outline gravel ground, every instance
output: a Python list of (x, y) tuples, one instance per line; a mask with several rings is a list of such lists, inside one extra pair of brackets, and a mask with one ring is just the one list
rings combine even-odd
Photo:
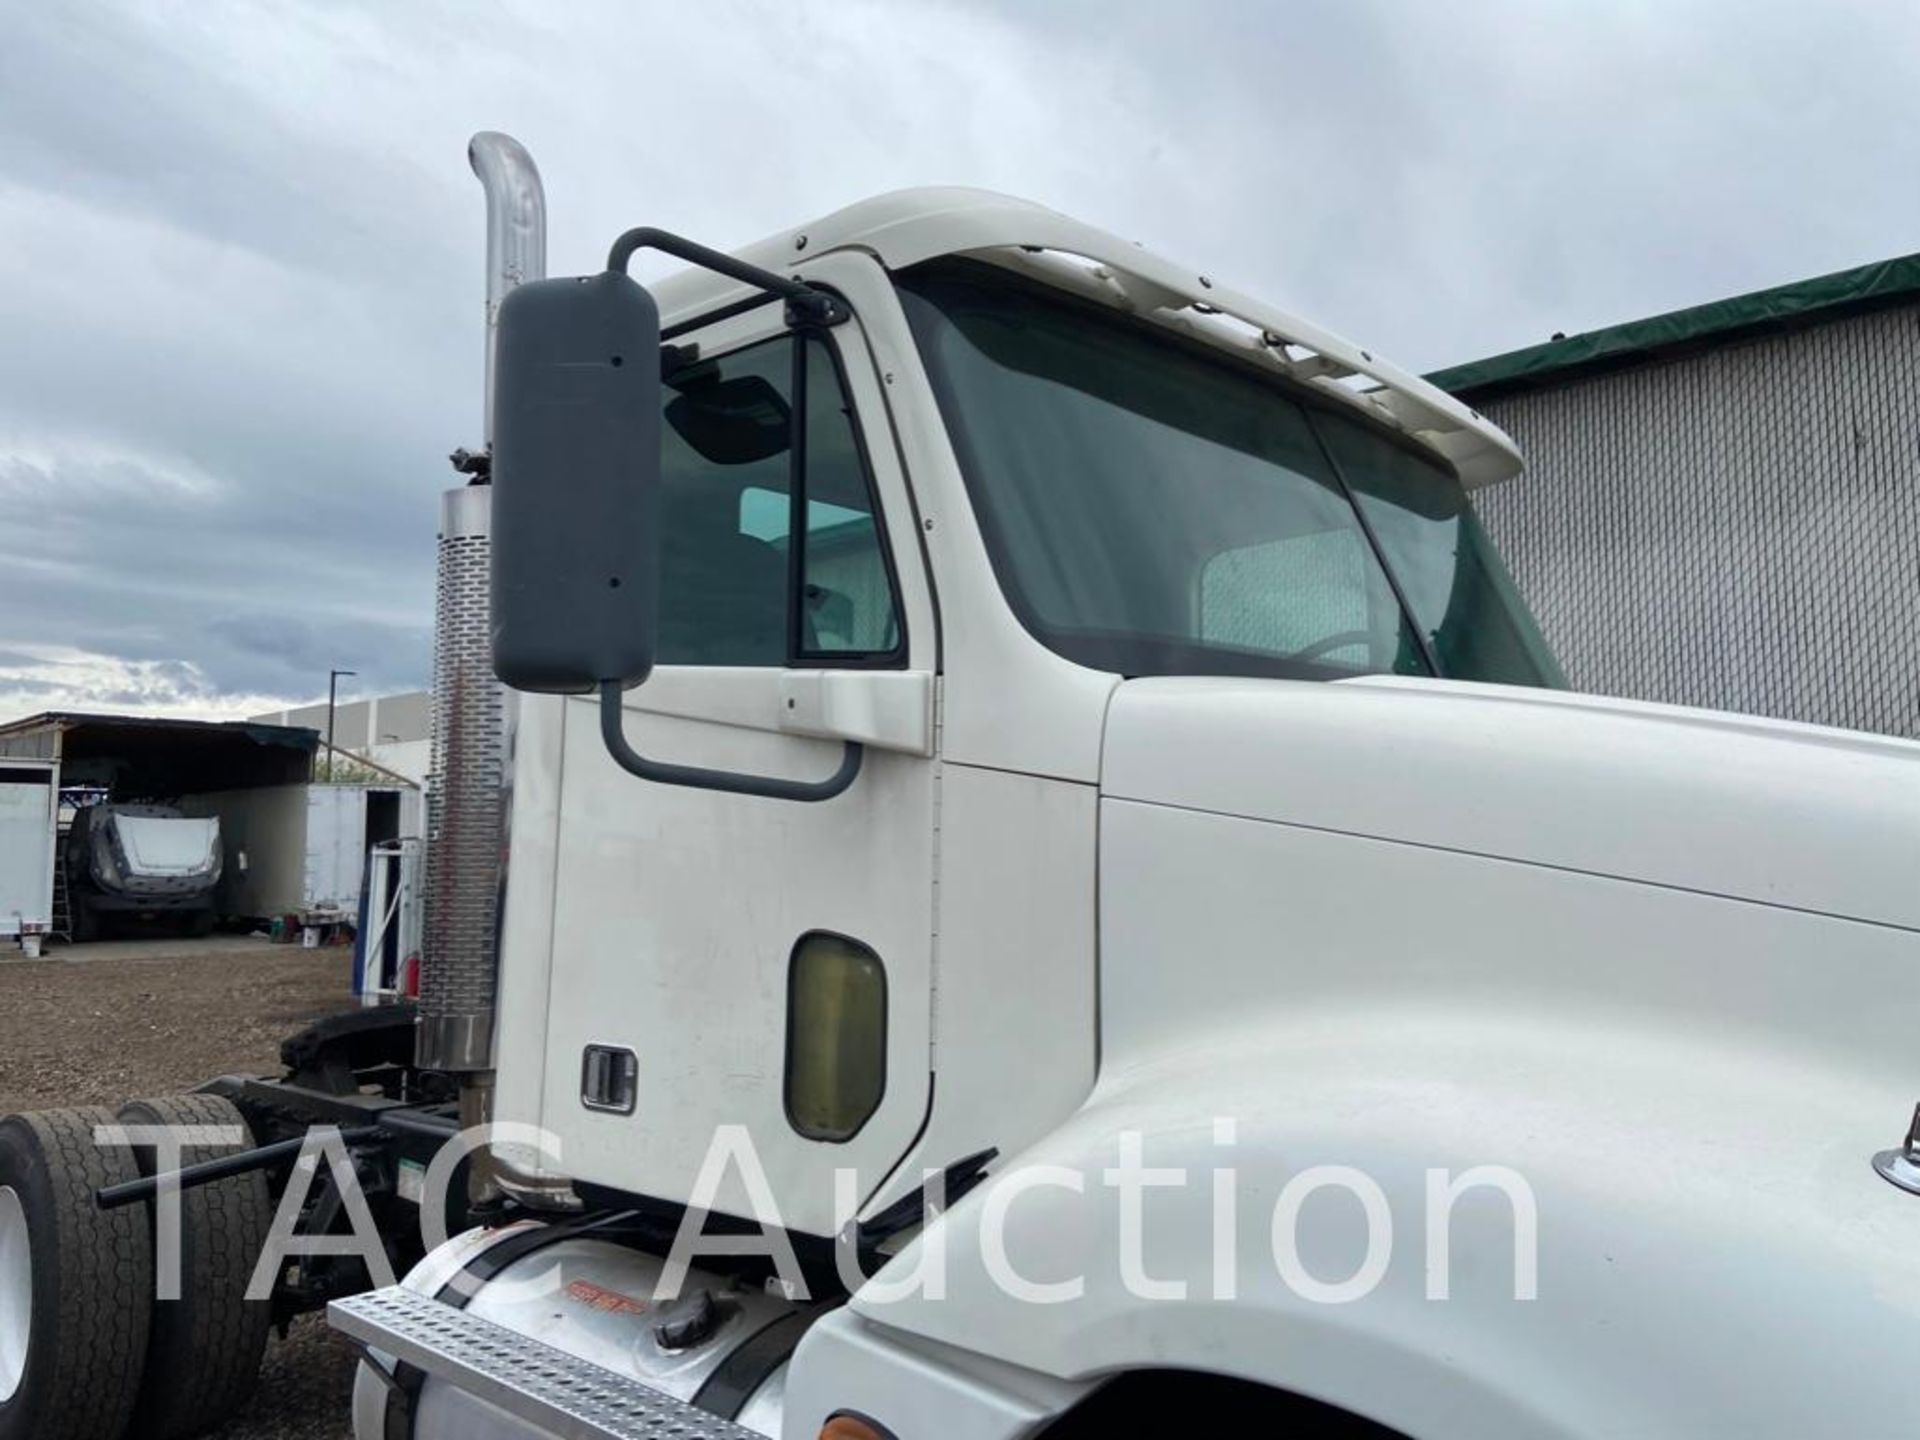
[[(0, 1113), (81, 1104), (116, 1104), (127, 1099), (177, 1093), (222, 1073), (277, 1073), (279, 1042), (312, 1019), (348, 1006), (350, 959), (343, 950), (308, 951), (236, 939), (168, 944), (129, 942), (54, 948), (46, 960), (0, 962)], [(318, 1316), (308, 1316), (269, 1344), (258, 1391), (244, 1412), (209, 1440), (351, 1440), (347, 1412), (353, 1356)]]

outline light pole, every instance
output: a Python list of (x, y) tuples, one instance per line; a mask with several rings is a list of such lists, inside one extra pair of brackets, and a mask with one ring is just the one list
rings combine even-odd
[(329, 669), (329, 696), (328, 700), (326, 741), (327, 747), (327, 759), (326, 780), (330, 784), (333, 777), (334, 747), (334, 725), (337, 684), (338, 677), (353, 677), (358, 673), (349, 669)]

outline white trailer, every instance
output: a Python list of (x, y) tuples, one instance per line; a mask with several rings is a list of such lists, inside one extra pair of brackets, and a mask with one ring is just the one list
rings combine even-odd
[[(177, 1173), (206, 1265), (182, 1299), (147, 1305), (163, 1178), (86, 1139), (104, 1112), (58, 1111), (0, 1121), (0, 1440), (190, 1435), (229, 1414), (258, 1345), (197, 1340), (246, 1330), (249, 1255), (305, 1215), (318, 1232), (267, 1257), (278, 1315), (319, 1307), (364, 1350), (352, 1408), (358, 1440), (1026, 1440), (1223, 1432), (1378, 1440), (1776, 1439), (1910, 1434), (1920, 1322), (1920, 1072), (1920, 743), (1568, 692), (1473, 511), (1473, 493), (1521, 469), (1507, 436), (1431, 386), (1294, 316), (1058, 213), (981, 191), (914, 191), (860, 204), (727, 257), (654, 229), (620, 236), (601, 275), (531, 284), (545, 269), (539, 178), (517, 144), (482, 135), (472, 153), (490, 196), (490, 452), (444, 503), (436, 633), (435, 756), (419, 1015), (366, 1009), (295, 1038), (281, 1080), (226, 1077), (156, 1113), (250, 1127), (259, 1148)], [(645, 292), (623, 272), (644, 245), (696, 267)], [(484, 1123), (464, 1194), (449, 1191), (456, 1128)]]
[(52, 926), (58, 814), (58, 762), (0, 758), (0, 937), (19, 937), (46, 933)]
[(420, 836), (421, 806), (418, 791), (399, 785), (294, 783), (206, 793), (182, 798), (182, 809), (188, 814), (218, 816), (226, 846), (226, 865), (219, 903), (223, 915), (264, 919), (290, 914), (352, 916), (358, 909), (369, 850), (383, 841)]

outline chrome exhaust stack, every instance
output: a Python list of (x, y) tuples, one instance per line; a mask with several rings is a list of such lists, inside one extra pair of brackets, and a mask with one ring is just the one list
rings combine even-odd
[(469, 141), (469, 161), (485, 192), (487, 212), (487, 278), (485, 348), (485, 438), (490, 448), (493, 438), (495, 347), (499, 306), (510, 291), (526, 281), (546, 278), (546, 205), (541, 179), (531, 156), (517, 140), (497, 132), (479, 132)]
[[(510, 811), (514, 698), (493, 675), (489, 623), (490, 511), (486, 456), (459, 451), (453, 463), (473, 477), (469, 484), (444, 493), (438, 549), (433, 675), (432, 756), (428, 787), (428, 835), (424, 871), (425, 908), (415, 1062), (424, 1068), (471, 1076), (463, 1083), (462, 1124), (480, 1123), (490, 1106), (500, 925)], [(545, 198), (538, 171), (524, 147), (507, 135), (482, 131), (469, 144), (469, 161), (485, 192), (487, 217), (486, 364), (485, 433), (489, 449), (493, 438), (494, 354), (498, 307), (515, 285), (545, 277)]]

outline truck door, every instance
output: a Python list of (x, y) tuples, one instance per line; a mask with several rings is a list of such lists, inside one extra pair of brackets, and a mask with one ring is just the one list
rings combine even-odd
[[(800, 336), (770, 306), (691, 336), (699, 351), (669, 372), (665, 391), (663, 561), (658, 668), (627, 700), (626, 734), (651, 759), (799, 779), (822, 779), (840, 764), (841, 741), (821, 736), (827, 713), (867, 715), (873, 733), (858, 780), (836, 799), (806, 804), (649, 783), (624, 774), (604, 754), (592, 701), (563, 701), (542, 1121), (564, 1144), (563, 1168), (577, 1179), (652, 1197), (685, 1202), (723, 1127), (741, 1126), (789, 1229), (825, 1235), (834, 1229), (834, 1170), (853, 1169), (858, 1196), (871, 1195), (920, 1130), (929, 1100), (935, 767), (933, 748), (935, 627), (910, 506), (859, 323)], [(737, 1165), (709, 1208), (745, 1215), (754, 1209)], [(798, 465), (787, 420), (796, 404), (805, 417)]]

